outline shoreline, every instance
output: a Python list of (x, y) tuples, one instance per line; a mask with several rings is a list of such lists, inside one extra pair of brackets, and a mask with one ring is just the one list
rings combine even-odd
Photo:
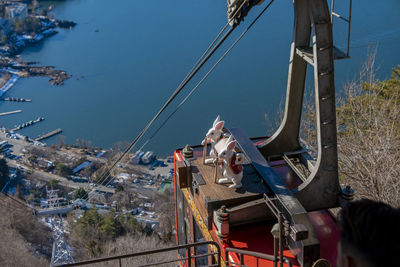
[[(3, 18), (4, 22), (2, 28), (7, 27), (7, 33), (3, 34), (0, 43), (0, 71), (6, 74), (12, 75), (9, 80), (0, 88), (0, 98), (15, 84), (19, 77), (24, 78), (28, 77), (43, 76), (50, 78), (49, 81), (52, 85), (63, 85), (65, 80), (71, 77), (66, 71), (56, 69), (52, 66), (42, 66), (35, 62), (25, 62), (21, 60), (21, 55), (25, 48), (33, 46), (58, 33), (57, 29), (70, 29), (77, 25), (75, 22), (66, 20), (59, 20), (48, 14), (46, 9), (39, 7), (35, 10), (29, 12), (33, 13), (20, 14), (16, 17), (18, 21), (14, 18)], [(19, 4), (21, 3), (12, 1), (6, 4)], [(37, 15), (43, 11), (46, 11), (46, 15)], [(33, 27), (28, 31), (27, 26)], [(0, 6), (4, 4), (0, 2)]]
[[(28, 10), (23, 13), (11, 16), (7, 13), (2, 13), (2, 28), (0, 42), (0, 100), (7, 100), (4, 98), (20, 78), (37, 77), (48, 77), (50, 84), (59, 86), (63, 85), (65, 81), (71, 77), (66, 71), (57, 69), (53, 66), (43, 66), (36, 62), (24, 62), (21, 57), (22, 52), (28, 47), (32, 47), (58, 33), (57, 29), (70, 29), (77, 25), (72, 21), (55, 19), (53, 14), (48, 14), (46, 9), (41, 6), (33, 10)], [(0, 3), (0, 7), (4, 5), (27, 5), (16, 1), (11, 1), (6, 3)], [(2, 116), (17, 113), (17, 111), (2, 111)], [(5, 124), (0, 126), (14, 134), (10, 127), (5, 127)], [(45, 146), (46, 144), (32, 140), (41, 146)], [(31, 139), (29, 136), (19, 136), (27, 140)], [(19, 102), (32, 102), (30, 101), (16, 101)], [(37, 15), (40, 13), (45, 13), (45, 15)]]
[(0, 97), (1, 97), (8, 92), (7, 91), (13, 87), (19, 78), (20, 77), (14, 74), (10, 76), (10, 77), (0, 89)]

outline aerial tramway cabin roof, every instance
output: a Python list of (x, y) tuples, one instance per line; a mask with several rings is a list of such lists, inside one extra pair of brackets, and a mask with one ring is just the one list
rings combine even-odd
[[(243, 187), (238, 189), (229, 188), (229, 184), (219, 184), (215, 182), (215, 166), (203, 164), (203, 146), (193, 146), (193, 158), (185, 159), (181, 148), (175, 152), (175, 167), (176, 173), (175, 186), (182, 190), (187, 204), (192, 210), (194, 219), (201, 229), (206, 239), (219, 240), (221, 247), (240, 249), (273, 255), (273, 238), (271, 230), (276, 221), (262, 198), (264, 194), (273, 195), (270, 189), (247, 156), (243, 165), (243, 177), (242, 181)], [(320, 257), (326, 259), (333, 264), (336, 260), (336, 244), (339, 237), (339, 231), (335, 221), (335, 217), (327, 210), (307, 212), (307, 216), (320, 243), (319, 251)], [(292, 190), (298, 187), (302, 182), (300, 178), (292, 169), (284, 159), (268, 160), (269, 165), (288, 189)], [(229, 237), (228, 241), (218, 238), (218, 230), (215, 224), (215, 212), (225, 205), (230, 214), (229, 224)], [(300, 266), (299, 262), (289, 249), (284, 249), (284, 256), (290, 260), (294, 266)], [(245, 257), (246, 266), (256, 266), (256, 257)], [(252, 138), (252, 143), (254, 147), (265, 140), (265, 138)], [(263, 261), (262, 266), (272, 266), (272, 261)], [(219, 168), (216, 176), (221, 178), (222, 174)], [(239, 262), (239, 259), (234, 259), (236, 254), (230, 254), (234, 261)]]

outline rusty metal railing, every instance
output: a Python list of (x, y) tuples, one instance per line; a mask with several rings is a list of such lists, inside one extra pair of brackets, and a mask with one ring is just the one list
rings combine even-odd
[[(273, 255), (245, 250), (233, 248), (226, 248), (225, 251), (225, 255), (226, 265), (229, 266), (250, 267), (244, 264), (244, 256), (248, 256), (256, 258), (256, 266), (259, 266), (259, 259), (263, 259), (271, 261), (275, 263), (276, 263), (277, 259)], [(234, 263), (236, 262), (229, 261), (229, 254), (230, 252), (239, 254), (240, 263)], [(289, 266), (287, 267), (292, 267), (292, 264), (287, 257), (283, 257), (284, 262)]]
[[(89, 265), (102, 262), (117, 261), (118, 265), (117, 266), (122, 267), (122, 259), (134, 258), (141, 256), (148, 256), (154, 254), (171, 251), (177, 251), (182, 249), (186, 249), (186, 257), (178, 257), (173, 260), (168, 260), (160, 262), (156, 262), (138, 266), (139, 267), (164, 265), (164, 264), (182, 261), (186, 261), (188, 267), (195, 266), (192, 261), (198, 258), (202, 258), (210, 256), (214, 256), (217, 263), (208, 265), (209, 266), (221, 267), (221, 252), (219, 247), (217, 243), (213, 241), (206, 241), (202, 242), (188, 244), (165, 248), (135, 253), (101, 258), (90, 260), (61, 265), (53, 266), (56, 267), (69, 267), (78, 266)], [(192, 255), (192, 248), (195, 248), (199, 246), (205, 246), (203, 245), (214, 246), (215, 248), (214, 252), (197, 255)], [(130, 264), (126, 266), (131, 266)]]

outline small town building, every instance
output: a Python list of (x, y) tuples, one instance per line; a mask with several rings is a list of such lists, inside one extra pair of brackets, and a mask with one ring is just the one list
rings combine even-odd
[(119, 183), (123, 183), (124, 182), (128, 179), (131, 178), (131, 175), (127, 173), (121, 173), (115, 178), (117, 179)]
[(53, 167), (53, 162), (42, 158), (38, 158), (37, 161), (37, 166), (42, 169), (46, 170), (52, 167)]
[(27, 4), (21, 3), (13, 3), (6, 7), (6, 13), (10, 19), (14, 19), (19, 18), (17, 19), (22, 19), (26, 17), (28, 13)]
[(143, 152), (139, 150), (139, 151), (136, 152), (132, 158), (131, 161), (132, 164), (136, 165), (140, 163), (142, 156), (143, 158), (144, 153), (145, 152)]

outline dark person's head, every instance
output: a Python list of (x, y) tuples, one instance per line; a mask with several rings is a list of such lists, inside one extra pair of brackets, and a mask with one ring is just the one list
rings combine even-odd
[(341, 211), (339, 217), (339, 223), (341, 230), (340, 240), (338, 246), (338, 252), (337, 263), (338, 267), (367, 267), (390, 266), (397, 266), (398, 260), (400, 256), (400, 209), (395, 209), (388, 205), (383, 203), (365, 199), (348, 203)]

